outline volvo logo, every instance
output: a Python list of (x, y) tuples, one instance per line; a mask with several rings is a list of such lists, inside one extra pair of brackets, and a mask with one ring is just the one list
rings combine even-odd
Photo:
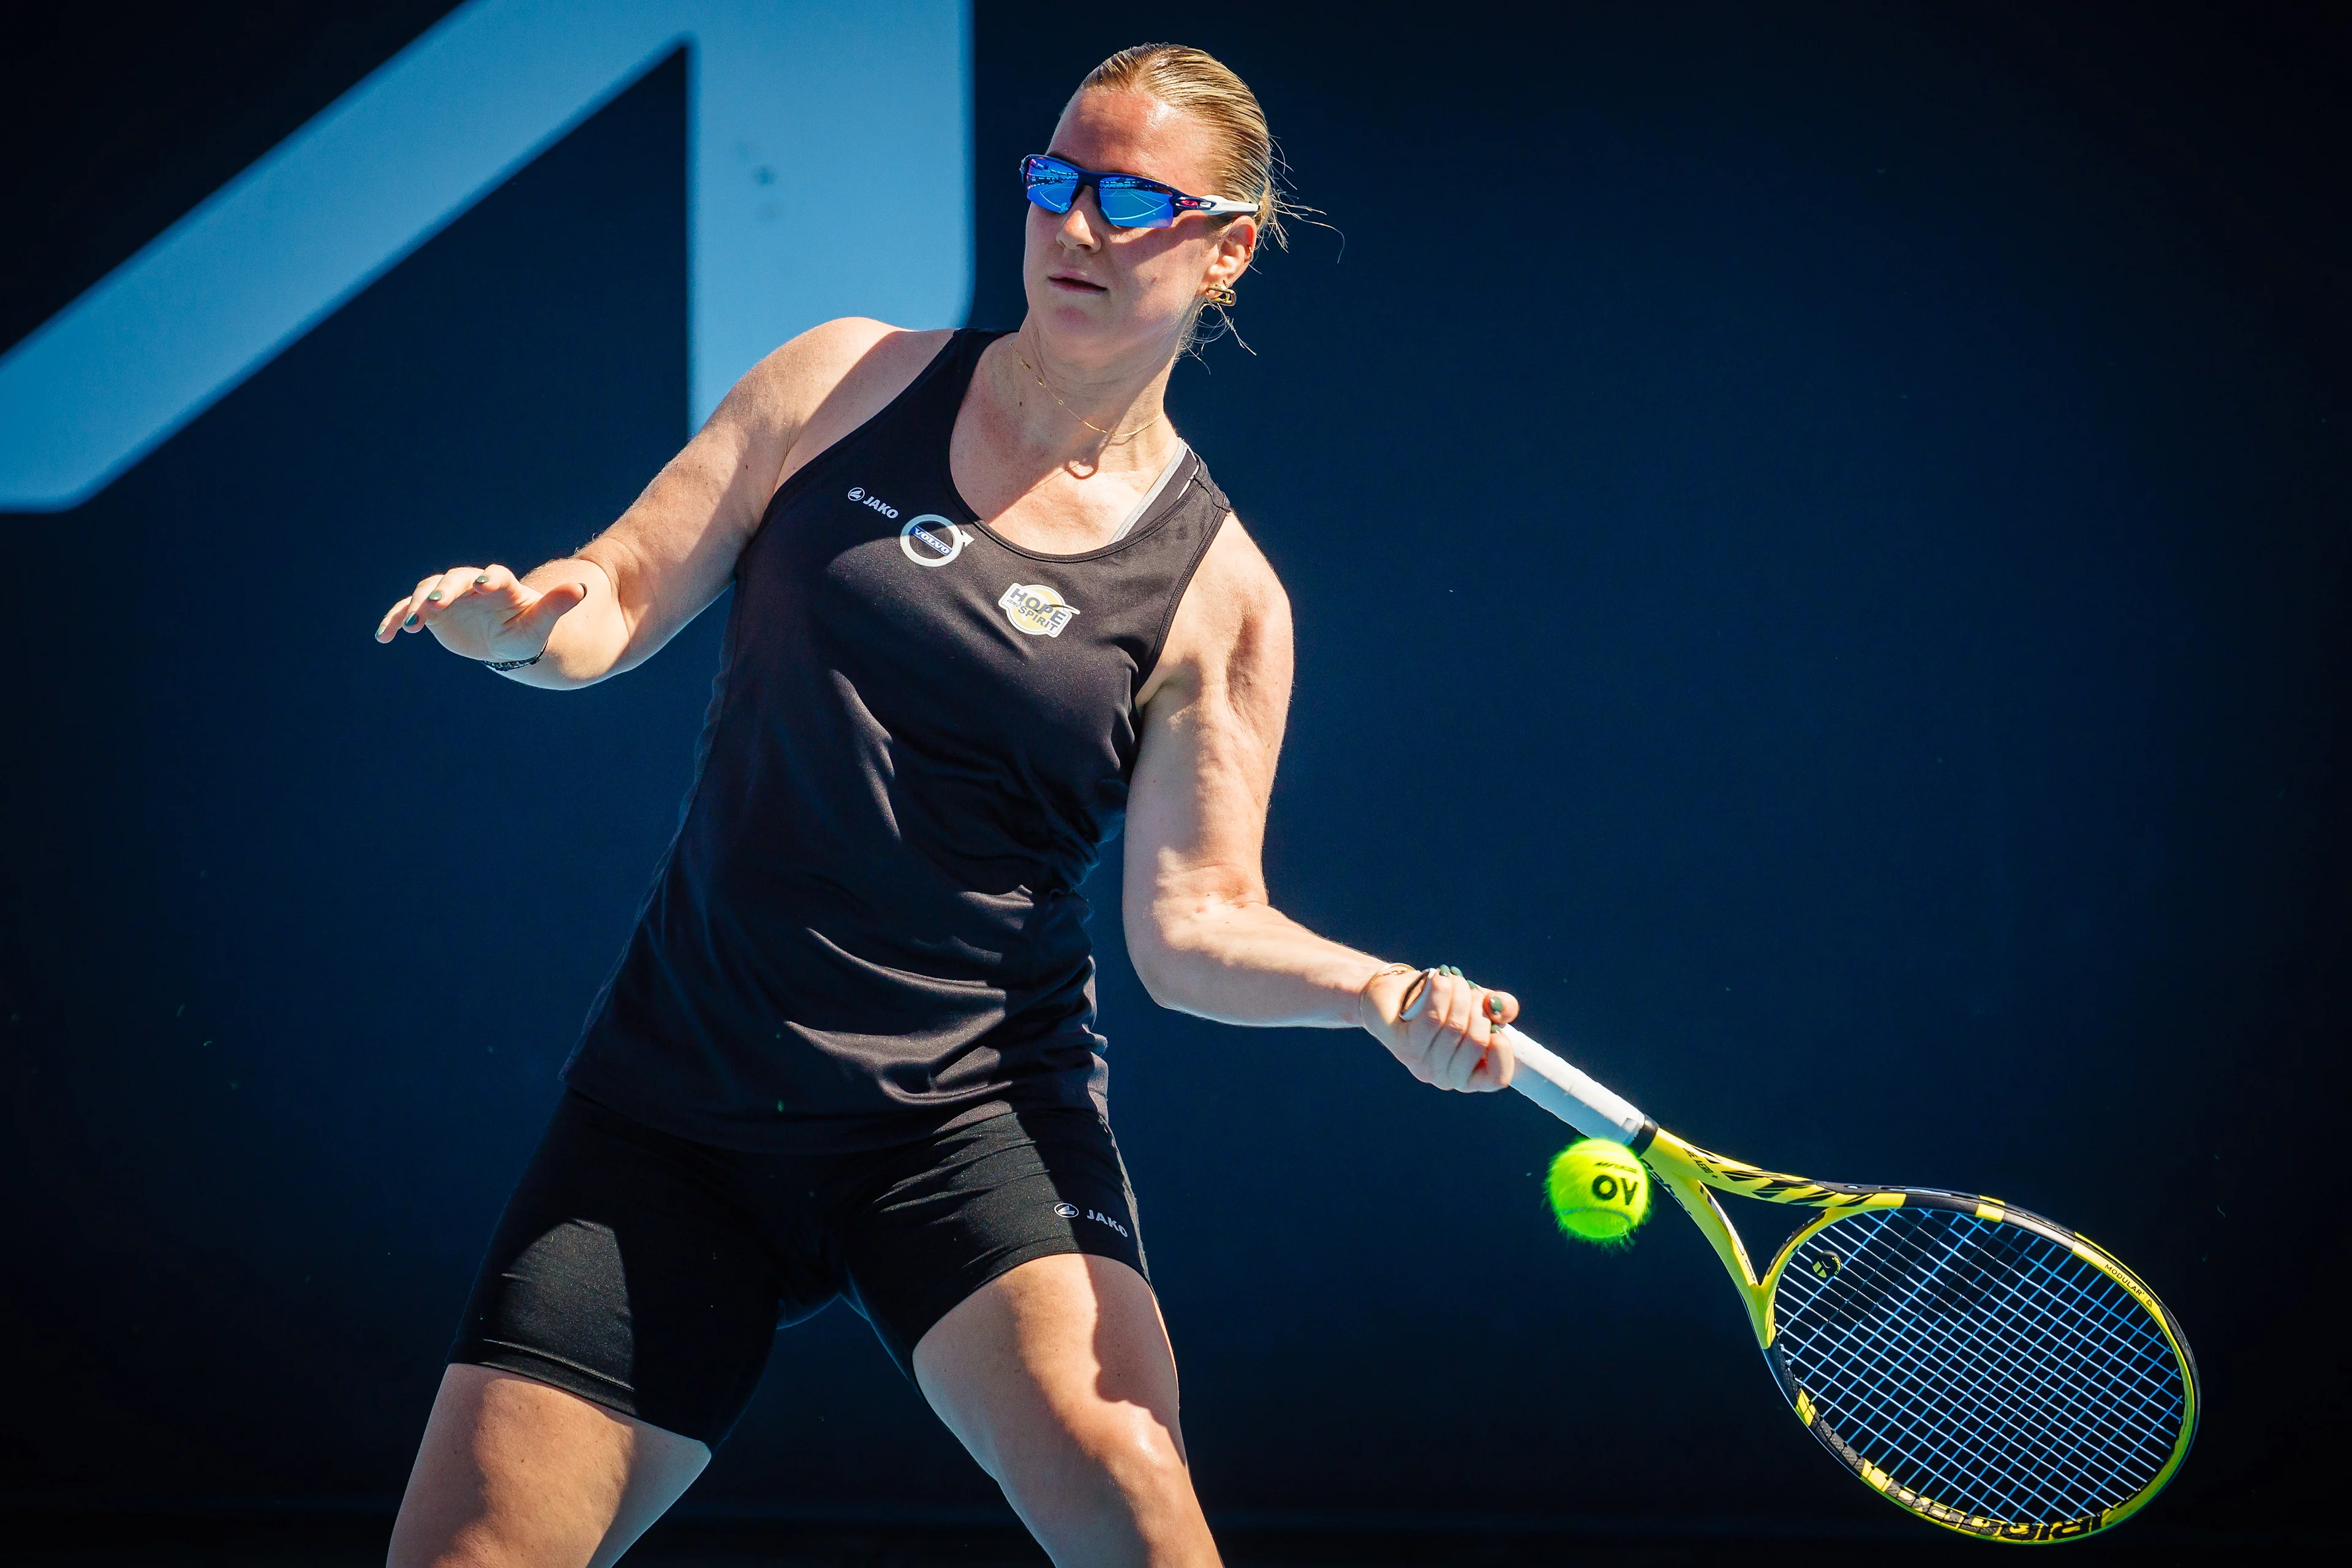
[(936, 514), (924, 514), (908, 521), (899, 532), (899, 546), (906, 558), (923, 567), (940, 567), (955, 561), (969, 542), (969, 535), (945, 517)]

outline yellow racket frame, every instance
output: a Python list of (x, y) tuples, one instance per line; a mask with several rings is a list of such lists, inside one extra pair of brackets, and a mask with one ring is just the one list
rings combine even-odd
[[(1995, 1199), (1937, 1190), (1828, 1183), (1767, 1170), (1699, 1147), (1661, 1128), (1640, 1110), (1517, 1029), (1502, 1030), (1518, 1059), (1513, 1087), (1583, 1133), (1624, 1142), (1675, 1199), (1708, 1241), (1738, 1290), (1755, 1338), (1792, 1409), (1824, 1447), (1881, 1496), (1931, 1523), (1983, 1540), (2029, 1544), (2078, 1539), (2103, 1531), (2136, 1513), (2176, 1474), (2195, 1437), (2200, 1393), (2194, 1360), (2178, 1321), (2148, 1287), (2103, 1247), (2050, 1220)], [(2021, 1226), (2064, 1247), (2126, 1289), (2158, 1326), (2182, 1375), (2184, 1406), (2180, 1431), (2163, 1467), (2138, 1492), (2095, 1516), (2070, 1521), (2023, 1522), (1991, 1520), (1922, 1495), (1867, 1460), (1830, 1426), (1806, 1390), (1793, 1383), (1775, 1345), (1774, 1298), (1782, 1276), (1798, 1247), (1839, 1221), (1877, 1210), (1908, 1206), (1956, 1210), (1985, 1221)], [(1742, 1239), (1715, 1195), (1717, 1191), (1769, 1204), (1822, 1211), (1783, 1243), (1759, 1275)]]
[[(2096, 1244), (2036, 1215), (1989, 1198), (1927, 1190), (1829, 1184), (1769, 1171), (1711, 1152), (1660, 1129), (1637, 1154), (1706, 1237), (1738, 1289), (1756, 1338), (1798, 1417), (1832, 1453), (1881, 1496), (1931, 1523), (1980, 1539), (2021, 1544), (2078, 1539), (2106, 1530), (2132, 1515), (2167, 1485), (2188, 1455), (2198, 1420), (2199, 1391), (2194, 1362), (2180, 1329), (2160, 1300), (2131, 1270)], [(1868, 1211), (1907, 1206), (1956, 1209), (1989, 1222), (2018, 1225), (2056, 1242), (2124, 1288), (2158, 1323), (2182, 1374), (2185, 1405), (2181, 1430), (2165, 1464), (2152, 1479), (2130, 1498), (2088, 1519), (2026, 1524), (1972, 1515), (1915, 1491), (1865, 1459), (1826, 1425), (1807, 1391), (1790, 1382), (1775, 1350), (1774, 1296), (1782, 1275), (1798, 1247), (1838, 1222)], [(1735, 1226), (1714, 1194), (1717, 1191), (1771, 1204), (1824, 1211), (1791, 1234), (1759, 1274)]]

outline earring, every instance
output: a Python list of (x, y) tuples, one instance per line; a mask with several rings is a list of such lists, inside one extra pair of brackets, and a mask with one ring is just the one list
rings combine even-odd
[(1222, 309), (1236, 305), (1237, 298), (1232, 288), (1226, 285), (1212, 285), (1205, 291), (1206, 301)]

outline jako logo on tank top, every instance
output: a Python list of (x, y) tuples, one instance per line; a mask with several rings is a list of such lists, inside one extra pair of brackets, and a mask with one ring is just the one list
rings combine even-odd
[(948, 519), (938, 514), (922, 514), (908, 521), (899, 532), (899, 547), (908, 559), (923, 567), (940, 567), (957, 560), (968, 542), (968, 536)]
[(1068, 604), (1050, 585), (1013, 584), (998, 601), (1013, 627), (1026, 634), (1056, 637), (1080, 611)]
[(847, 493), (847, 499), (874, 510), (893, 520), (898, 516), (898, 510), (885, 502), (877, 496), (870, 494), (861, 487), (853, 487)]

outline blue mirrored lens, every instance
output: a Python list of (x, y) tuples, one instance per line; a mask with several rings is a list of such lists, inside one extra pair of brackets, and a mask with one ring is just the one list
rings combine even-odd
[(1024, 165), (1024, 183), (1028, 199), (1042, 209), (1056, 214), (1067, 213), (1077, 189), (1077, 172), (1066, 166), (1038, 158)]
[(1123, 227), (1164, 227), (1172, 224), (1175, 211), (1165, 191), (1127, 184), (1112, 176), (1101, 179), (1097, 189), (1104, 218), (1113, 226)]

